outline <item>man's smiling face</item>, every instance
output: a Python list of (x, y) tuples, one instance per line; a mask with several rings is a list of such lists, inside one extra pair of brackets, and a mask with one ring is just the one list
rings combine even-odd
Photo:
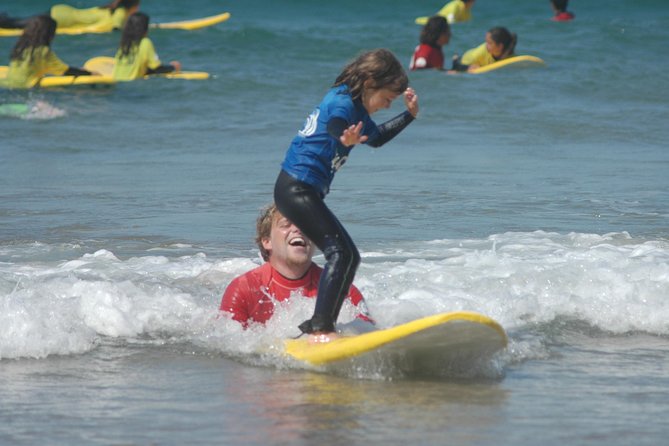
[(292, 269), (301, 267), (307, 268), (311, 265), (311, 260), (315, 249), (313, 244), (293, 223), (278, 212), (277, 211), (273, 217), (271, 230), (269, 238), (262, 241), (264, 248), (270, 252), (270, 262), (275, 268), (281, 272), (286, 267)]

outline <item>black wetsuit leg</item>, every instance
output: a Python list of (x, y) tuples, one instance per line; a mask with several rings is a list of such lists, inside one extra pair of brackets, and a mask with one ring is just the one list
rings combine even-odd
[(275, 185), (274, 196), (277, 209), (297, 226), (324, 254), (326, 263), (319, 282), (318, 293), (314, 314), (311, 319), (304, 322), (299, 327), (304, 333), (321, 332), (333, 332), (335, 323), (353, 280), (360, 261), (360, 255), (353, 241), (339, 221), (325, 204), (322, 196), (315, 188), (308, 184), (295, 179), (282, 170)]

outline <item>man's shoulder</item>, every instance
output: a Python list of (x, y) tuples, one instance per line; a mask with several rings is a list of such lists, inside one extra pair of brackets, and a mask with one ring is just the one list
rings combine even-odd
[(245, 283), (264, 282), (269, 281), (271, 274), (272, 268), (269, 263), (263, 263), (263, 264), (252, 269), (234, 278), (232, 282), (236, 282), (238, 284)]

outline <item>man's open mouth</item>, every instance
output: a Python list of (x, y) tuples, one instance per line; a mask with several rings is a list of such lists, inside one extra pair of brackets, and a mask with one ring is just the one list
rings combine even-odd
[(308, 245), (307, 244), (306, 240), (302, 237), (296, 237), (288, 241), (290, 246), (296, 246), (305, 247)]

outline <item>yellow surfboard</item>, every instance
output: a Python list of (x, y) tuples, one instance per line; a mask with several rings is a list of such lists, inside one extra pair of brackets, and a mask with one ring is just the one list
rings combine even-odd
[(90, 75), (92, 76), (46, 76), (39, 81), (38, 86), (43, 88), (85, 85), (93, 86), (98, 85), (108, 85), (115, 84), (114, 79), (109, 76)]
[(285, 353), (298, 360), (315, 365), (329, 364), (364, 355), (376, 353), (384, 355), (404, 355), (413, 353), (433, 357), (438, 354), (446, 359), (461, 356), (474, 357), (482, 359), (488, 357), (506, 347), (508, 339), (503, 328), (491, 318), (474, 312), (450, 312), (426, 317), (390, 328), (353, 336), (344, 337), (325, 343), (312, 343), (306, 336), (285, 341)]
[(520, 56), (516, 56), (501, 60), (492, 64), (477, 68), (471, 71), (470, 73), (477, 74), (485, 73), (502, 68), (508, 67), (525, 68), (546, 66), (545, 62), (541, 59), (537, 57), (528, 55), (522, 55)]
[[(89, 71), (99, 73), (104, 76), (111, 76), (114, 68), (114, 57), (100, 56), (89, 59), (84, 65), (84, 68)], [(198, 80), (204, 80), (210, 77), (209, 73), (194, 71), (180, 71), (182, 72), (148, 75), (144, 76), (144, 79), (155, 77), (159, 77), (171, 79)]]
[[(228, 11), (217, 15), (196, 19), (182, 21), (150, 24), (150, 28), (190, 30), (194, 30), (215, 25), (223, 22), (229, 19), (231, 15)], [(74, 27), (58, 27), (55, 33), (60, 34), (74, 35), (93, 33), (106, 33), (112, 30), (97, 26), (76, 26)], [(7, 36), (5, 37), (20, 36), (24, 30), (16, 29), (0, 28), (0, 37)]]
[[(46, 76), (40, 80), (36, 86), (45, 88), (54, 87), (58, 87), (80, 85), (88, 85), (92, 86), (99, 85), (108, 85), (116, 83), (111, 76), (101, 75), (94, 75), (92, 76)], [(7, 77), (8, 67), (6, 66), (0, 66), (0, 86), (2, 86), (2, 81)]]
[[(116, 82), (111, 76), (113, 71), (114, 63), (114, 58), (101, 56), (90, 59), (85, 63), (84, 68), (88, 70), (99, 74), (100, 75), (82, 76), (46, 76), (41, 79), (36, 86), (44, 88), (88, 85), (90, 86), (115, 84)], [(155, 77), (160, 77), (170, 79), (199, 80), (204, 80), (209, 78), (210, 74), (205, 72), (189, 71), (184, 71), (176, 73), (170, 73), (150, 75), (144, 76), (144, 79)], [(2, 81), (6, 78), (8, 70), (8, 66), (0, 66), (0, 86), (2, 86)]]
[[(106, 27), (102, 27), (93, 25), (91, 26), (85, 26), (63, 27), (57, 28), (56, 33), (60, 35), (69, 35), (90, 34), (94, 34), (107, 33), (112, 31)], [(23, 33), (23, 29), (7, 28), (0, 28), (0, 37), (14, 37), (19, 36)]]
[(224, 13), (204, 18), (183, 21), (163, 23), (152, 24), (149, 26), (153, 28), (168, 29), (195, 30), (221, 23), (228, 20), (231, 15), (228, 11)]

